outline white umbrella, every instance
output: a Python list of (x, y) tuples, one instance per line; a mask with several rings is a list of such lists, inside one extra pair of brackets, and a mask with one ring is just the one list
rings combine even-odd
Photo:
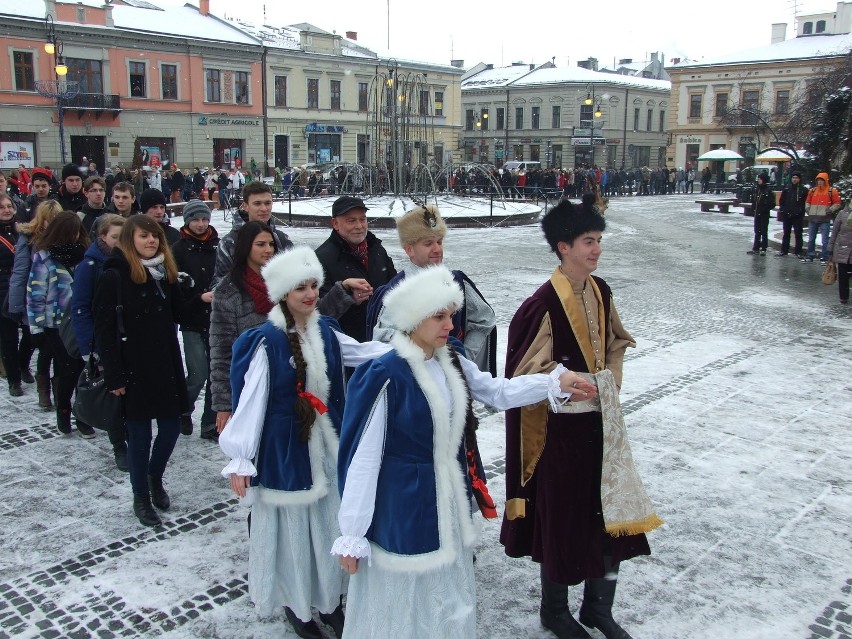
[[(758, 162), (762, 161), (765, 162), (785, 162), (790, 161), (793, 159), (791, 150), (791, 155), (787, 155), (779, 150), (768, 150), (756, 156), (755, 161)], [(807, 151), (801, 150), (797, 152), (799, 159), (805, 159), (811, 156)]]
[(699, 157), (698, 156), (698, 161), (717, 161), (740, 160), (745, 158), (736, 152), (724, 148), (722, 149), (717, 149), (707, 152)]

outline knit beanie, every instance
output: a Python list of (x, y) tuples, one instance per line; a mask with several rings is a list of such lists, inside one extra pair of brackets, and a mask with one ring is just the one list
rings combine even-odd
[(143, 191), (139, 198), (140, 212), (145, 213), (151, 208), (156, 205), (166, 206), (166, 199), (162, 192), (156, 189), (150, 189), (150, 188)]
[(448, 228), (442, 219), (437, 206), (430, 204), (424, 206), (420, 206), (407, 212), (396, 221), (397, 229), (401, 245), (413, 245), (425, 238), (433, 237), (444, 238)]
[(61, 173), (62, 181), (69, 177), (78, 177), (84, 180), (84, 177), (79, 167), (72, 163), (64, 165)]
[(196, 199), (188, 201), (184, 206), (183, 210), (184, 226), (194, 219), (202, 218), (211, 219), (211, 213), (207, 204), (200, 200)]

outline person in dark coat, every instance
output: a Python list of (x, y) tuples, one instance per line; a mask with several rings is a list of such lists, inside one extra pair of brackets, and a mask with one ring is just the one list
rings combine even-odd
[[(112, 393), (123, 398), (128, 438), (128, 456), (134, 513), (143, 525), (156, 526), (162, 523), (154, 507), (164, 511), (170, 508), (170, 499), (163, 485), (163, 474), (180, 432), (180, 415), (186, 412), (188, 405), (183, 364), (175, 326), (182, 321), (184, 298), (178, 279), (178, 271), (161, 226), (146, 215), (134, 215), (126, 221), (116, 248), (106, 262), (96, 289), (94, 307), (96, 343), (107, 387)], [(159, 427), (153, 445), (151, 422), (155, 418)]]
[(185, 177), (176, 164), (173, 165), (174, 171), (171, 178), (171, 203), (178, 203), (183, 201), (183, 191), (185, 187)]
[(762, 172), (757, 177), (755, 190), (752, 202), (754, 217), (754, 239), (752, 249), (746, 254), (766, 256), (768, 244), (768, 231), (770, 215), (775, 205), (775, 199), (774, 192), (768, 187), (768, 176)]
[(506, 504), (500, 539), (510, 557), (528, 556), (541, 565), (541, 623), (559, 637), (590, 637), (568, 609), (568, 585), (585, 582), (580, 621), (586, 626), (599, 629), (608, 638), (630, 639), (628, 634), (613, 620), (612, 613), (619, 562), (650, 552), (645, 533), (661, 525), (633, 464), (618, 398), (625, 349), (636, 344), (619, 320), (608, 284), (591, 273), (597, 268), (602, 233), (606, 225), (602, 215), (564, 201), (547, 213), (542, 224), (548, 244), (561, 261), (547, 282), (520, 306), (509, 327), (505, 377), (553, 370), (561, 362), (597, 386), (599, 400), (590, 401), (575, 396), (570, 403), (554, 406), (545, 404), (506, 412)]
[(32, 192), (27, 198), (25, 202), (27, 213), (26, 215), (18, 215), (18, 222), (27, 223), (31, 222), (35, 214), (35, 210), (38, 205), (51, 197), (51, 177), (42, 169), (37, 169), (33, 172), (32, 181)]
[(783, 231), (781, 249), (776, 255), (785, 257), (789, 252), (791, 234), (795, 234), (795, 241), (794, 252), (796, 256), (803, 257), (803, 229), (806, 201), (808, 191), (801, 182), (801, 172), (795, 170), (791, 176), (790, 183), (782, 190), (779, 202), (779, 207), (782, 215)]
[(86, 202), (86, 198), (83, 192), (83, 183), (84, 177), (79, 167), (72, 163), (64, 165), (62, 172), (62, 183), (58, 190), (56, 198), (65, 210), (77, 212), (81, 210)]
[[(166, 199), (162, 192), (156, 189), (147, 189), (139, 196), (139, 208), (141, 213), (150, 217), (158, 223), (163, 229), (168, 245), (171, 246), (180, 239), (180, 232), (170, 224), (169, 218), (166, 215)], [(196, 200), (187, 204), (186, 206), (193, 204), (196, 206), (200, 205), (207, 208), (202, 202)]]
[(332, 207), (332, 231), (328, 239), (315, 250), (324, 270), (325, 281), (320, 292), (323, 297), (339, 283), (353, 279), (366, 280), (367, 285), (347, 290), (354, 302), (337, 318), (345, 334), (361, 342), (366, 340), (366, 318), (367, 304), (375, 288), (386, 284), (397, 274), (393, 263), (379, 239), (369, 232), (366, 213), (368, 209), (360, 198), (349, 196), (342, 196), (335, 201)]
[[(9, 388), (9, 394), (13, 397), (18, 397), (24, 394), (22, 386), (22, 369), (28, 370), (28, 361), (21, 361), (26, 353), (19, 350), (19, 330), (20, 322), (10, 316), (7, 308), (3, 308), (0, 314), (0, 353), (5, 370)], [(15, 248), (18, 238), (18, 233), (15, 225), (16, 205), (8, 193), (0, 193), (0, 299), (6, 300), (9, 290), (9, 282), (15, 258)]]
[(179, 270), (188, 274), (192, 281), (192, 288), (186, 291), (186, 306), (181, 327), (187, 374), (186, 380), (190, 410), (181, 416), (181, 433), (188, 436), (193, 432), (192, 411), (201, 390), (206, 386), (203, 412), (201, 420), (201, 439), (217, 440), (216, 414), (212, 409), (212, 396), (209, 379), (210, 357), (209, 332), (210, 327), (211, 305), (213, 299), (212, 284), (219, 240), (217, 230), (210, 224), (211, 214), (206, 204), (198, 200), (191, 200), (183, 209), (184, 226), (180, 229), (179, 238), (171, 247)]
[(108, 211), (105, 203), (106, 191), (106, 183), (103, 177), (95, 176), (86, 179), (84, 184), (83, 191), (87, 201), (80, 211), (82, 223), (85, 230), (94, 239), (94, 229), (98, 218)]

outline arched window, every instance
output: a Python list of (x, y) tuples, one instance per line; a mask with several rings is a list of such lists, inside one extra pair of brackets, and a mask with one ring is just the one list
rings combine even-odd
[(817, 33), (821, 33), (825, 32), (826, 24), (825, 20), (820, 20), (816, 22), (816, 27), (815, 32)]
[(813, 33), (813, 23), (811, 22), (805, 22), (803, 26), (803, 35), (808, 35)]

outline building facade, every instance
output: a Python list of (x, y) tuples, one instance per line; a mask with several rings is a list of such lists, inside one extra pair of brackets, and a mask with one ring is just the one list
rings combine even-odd
[(482, 64), (468, 71), (462, 82), (463, 126), (461, 145), (465, 161), (491, 163), (500, 166), (504, 161), (521, 160), (541, 162), (542, 166), (569, 168), (581, 165), (621, 168), (655, 166), (664, 161), (668, 104), (670, 89), (670, 82), (595, 71), (583, 68), (558, 68), (549, 63), (538, 67), (518, 63), (500, 68)]
[(848, 54), (852, 48), (852, 2), (838, 2), (836, 12), (798, 17), (795, 38), (786, 39), (786, 24), (777, 24), (772, 27), (771, 43), (766, 46), (708, 60), (677, 62), (667, 68), (672, 82), (672, 105), (668, 127), (671, 133), (667, 154), (668, 162), (680, 166), (695, 165), (699, 156), (708, 151), (725, 148), (736, 151), (745, 158), (739, 165), (748, 166), (754, 163), (754, 157), (774, 140), (775, 128), (781, 128), (794, 106), (804, 98), (812, 81), (832, 62)]

